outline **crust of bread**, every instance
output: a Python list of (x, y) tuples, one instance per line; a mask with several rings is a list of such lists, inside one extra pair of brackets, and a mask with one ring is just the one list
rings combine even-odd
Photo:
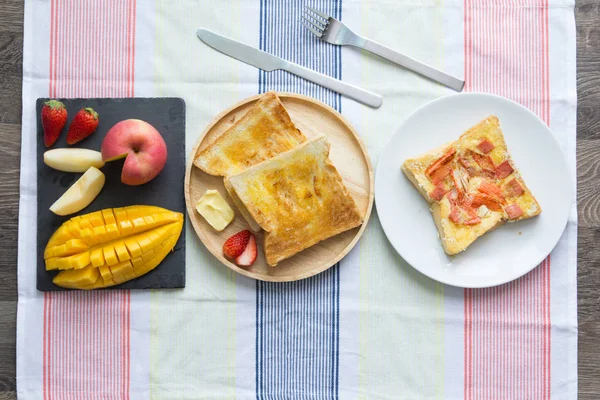
[(481, 236), (504, 224), (503, 214), (500, 212), (492, 212), (490, 211), (488, 215), (484, 217), (481, 223), (475, 226), (457, 226), (447, 219), (442, 217), (444, 212), (443, 208), (448, 206), (441, 203), (433, 202), (430, 207), (434, 222), (438, 230), (439, 236), (445, 252), (449, 255), (454, 255), (463, 251)]
[(230, 197), (240, 212), (249, 225), (251, 229), (255, 232), (261, 231), (261, 228), (251, 215), (243, 203), (239, 198), (230, 183), (226, 176), (224, 179), (224, 186), (228, 193)]
[(275, 92), (266, 92), (248, 112), (208, 146), (198, 153), (194, 161), (194, 165), (209, 174), (217, 176), (229, 176), (240, 172), (251, 166), (289, 150), (306, 141), (306, 137), (296, 128), (289, 115)]
[(252, 167), (228, 178), (229, 183), (252, 217), (265, 232), (264, 246), (267, 263), (272, 266), (321, 241), (362, 224), (363, 218), (337, 170), (329, 160), (329, 144), (325, 138), (321, 137)]
[(428, 195), (434, 188), (434, 186), (425, 174), (426, 168), (434, 161), (440, 157), (452, 146), (457, 142), (449, 142), (430, 151), (416, 158), (408, 159), (404, 162), (401, 168), (404, 173), (421, 195), (430, 203), (435, 201)]
[[(415, 158), (407, 159), (403, 164), (401, 168), (408, 179), (430, 205), (431, 212), (443, 246), (446, 253), (450, 255), (456, 254), (464, 250), (478, 238), (507, 222), (514, 222), (536, 216), (541, 213), (541, 207), (525, 183), (519, 171), (511, 159), (501, 130), (499, 121), (496, 116), (490, 116), (468, 130), (460, 136), (458, 140), (439, 147)], [(518, 204), (523, 211), (523, 215), (517, 219), (510, 220), (504, 211), (493, 211), (489, 210), (480, 223), (475, 225), (457, 225), (449, 220), (450, 206), (448, 199), (444, 197), (439, 203), (431, 198), (429, 193), (433, 191), (434, 185), (424, 172), (428, 167), (451, 147), (455, 148), (459, 152), (465, 149), (475, 149), (484, 137), (494, 143), (494, 149), (488, 154), (496, 166), (507, 159), (515, 171), (512, 174), (497, 183), (502, 189), (511, 179), (516, 179), (525, 191), (523, 195), (506, 198), (508, 204)]]

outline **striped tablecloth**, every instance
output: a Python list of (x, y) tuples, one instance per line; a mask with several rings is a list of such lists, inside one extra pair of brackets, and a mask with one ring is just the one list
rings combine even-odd
[[(187, 151), (213, 115), (243, 98), (271, 89), (305, 93), (330, 104), (349, 119), (366, 143), (374, 165), (391, 135), (411, 110), (450, 91), (369, 54), (320, 43), (300, 26), (301, 5), (308, 4), (341, 19), (360, 33), (466, 79), (466, 90), (497, 93), (525, 105), (550, 125), (567, 158), (575, 183), (575, 27), (572, 0), (224, 0), (220, 1), (136, 0), (26, 0), (25, 13), (22, 150), (18, 280), (19, 285), (17, 379), (20, 399), (366, 399), (573, 399), (577, 397), (576, 205), (560, 244), (537, 269), (514, 283), (483, 290), (466, 290), (444, 286), (420, 275), (397, 256), (383, 234), (377, 214), (373, 214), (362, 240), (340, 264), (311, 279), (283, 284), (257, 282), (233, 273), (213, 259), (189, 228), (187, 239), (187, 286), (184, 290), (41, 293), (35, 289), (35, 251), (36, 224), (35, 101), (37, 97), (180, 96), (187, 102)], [(200, 42), (195, 35), (197, 27), (205, 27), (384, 95), (384, 105), (376, 111), (282, 72), (264, 73), (220, 54)]]

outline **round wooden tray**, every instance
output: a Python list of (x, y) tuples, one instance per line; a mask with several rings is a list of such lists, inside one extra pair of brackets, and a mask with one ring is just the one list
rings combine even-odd
[[(374, 197), (374, 180), (372, 166), (365, 147), (355, 131), (340, 113), (325, 104), (305, 96), (291, 93), (277, 93), (296, 126), (309, 140), (324, 135), (331, 144), (330, 158), (338, 170), (365, 219), (362, 225), (321, 242), (280, 263), (275, 267), (271, 267), (266, 263), (263, 252), (263, 232), (256, 234), (258, 253), (257, 261), (250, 267), (244, 269), (236, 265), (222, 255), (222, 245), (226, 239), (241, 230), (250, 228), (229, 197), (223, 185), (223, 178), (209, 175), (192, 165), (197, 152), (213, 141), (249, 110), (261, 95), (249, 97), (216, 116), (203, 132), (191, 153), (186, 170), (184, 191), (188, 215), (198, 236), (210, 252), (225, 265), (236, 272), (258, 280), (283, 282), (304, 279), (324, 271), (344, 257), (354, 246), (362, 234), (370, 216)], [(234, 221), (222, 232), (215, 231), (195, 209), (195, 204), (207, 189), (217, 189), (237, 213)]]

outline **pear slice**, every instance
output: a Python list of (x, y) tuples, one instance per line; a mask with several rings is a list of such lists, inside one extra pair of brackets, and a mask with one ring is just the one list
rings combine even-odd
[(105, 183), (105, 175), (99, 170), (92, 166), (50, 207), (50, 211), (61, 216), (72, 214), (81, 210), (89, 205), (99, 194)]
[(100, 152), (88, 149), (74, 148), (59, 148), (57, 149), (49, 150), (44, 153), (44, 163), (53, 169), (65, 172), (85, 172), (91, 167), (101, 168), (105, 165)]

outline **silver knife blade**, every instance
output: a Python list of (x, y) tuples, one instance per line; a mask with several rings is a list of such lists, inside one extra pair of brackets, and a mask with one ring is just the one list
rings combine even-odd
[(278, 69), (284, 70), (339, 93), (343, 95), (375, 108), (381, 106), (382, 102), (382, 97), (377, 94), (355, 86), (334, 78), (280, 58), (260, 50), (217, 34), (205, 29), (197, 29), (197, 36), (206, 44), (222, 53), (245, 63), (269, 72)]
[(263, 51), (227, 38), (205, 29), (197, 29), (197, 35), (203, 42), (222, 53), (245, 63), (267, 71), (271, 71), (284, 68), (288, 62), (278, 57), (272, 55)]

